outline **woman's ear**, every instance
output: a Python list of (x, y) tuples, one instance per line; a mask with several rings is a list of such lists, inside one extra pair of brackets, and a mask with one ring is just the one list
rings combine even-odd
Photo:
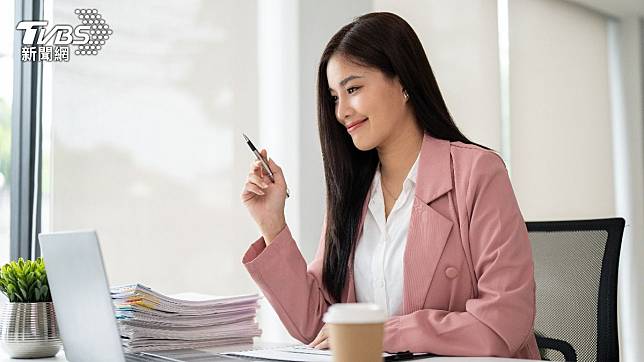
[(392, 81), (396, 87), (400, 87), (401, 88), (403, 87), (399, 77), (398, 75), (395, 75), (392, 80)]

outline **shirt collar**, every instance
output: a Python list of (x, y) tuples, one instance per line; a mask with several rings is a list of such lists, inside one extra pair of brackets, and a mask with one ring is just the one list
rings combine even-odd
[[(406, 178), (404, 182), (403, 188), (405, 188), (405, 184), (411, 183), (415, 187), (417, 179), (418, 165), (420, 157), (420, 151)], [(376, 172), (373, 179), (372, 186), (372, 190), (375, 190), (376, 187), (380, 186), (381, 178), (380, 167), (379, 163), (376, 168)], [(371, 192), (371, 199), (374, 199), (380, 192)]]
[(416, 185), (418, 164), (420, 156), (420, 151), (416, 159), (416, 160), (413, 165), (409, 172), (409, 173), (406, 179), (412, 181)]

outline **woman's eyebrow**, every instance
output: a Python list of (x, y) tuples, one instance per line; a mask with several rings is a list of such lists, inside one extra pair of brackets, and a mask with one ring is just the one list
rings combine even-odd
[[(343, 86), (348, 82), (354, 79), (360, 78), (364, 78), (361, 76), (351, 75), (339, 82), (340, 87), (341, 86)], [(332, 88), (329, 87), (329, 91), (332, 91)]]

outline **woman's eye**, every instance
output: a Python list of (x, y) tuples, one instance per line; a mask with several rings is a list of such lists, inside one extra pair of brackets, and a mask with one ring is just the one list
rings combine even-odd
[(349, 94), (354, 93), (352, 92), (359, 89), (359, 87), (358, 87), (351, 87), (347, 89), (347, 91)]
[[(361, 88), (359, 87), (351, 87), (347, 89), (347, 93), (351, 94), (355, 91)], [(333, 103), (337, 103), (338, 96), (331, 96)]]

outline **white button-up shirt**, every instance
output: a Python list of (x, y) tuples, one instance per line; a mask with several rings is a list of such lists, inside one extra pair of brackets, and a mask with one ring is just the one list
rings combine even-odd
[(378, 164), (371, 186), (371, 195), (363, 227), (363, 231), (356, 247), (354, 265), (354, 279), (357, 301), (377, 304), (390, 316), (401, 315), (403, 298), (403, 273), (404, 269), (403, 260), (415, 191), (418, 159), (420, 152), (403, 184), (403, 188), (387, 219), (385, 219), (385, 209), (380, 169)]

